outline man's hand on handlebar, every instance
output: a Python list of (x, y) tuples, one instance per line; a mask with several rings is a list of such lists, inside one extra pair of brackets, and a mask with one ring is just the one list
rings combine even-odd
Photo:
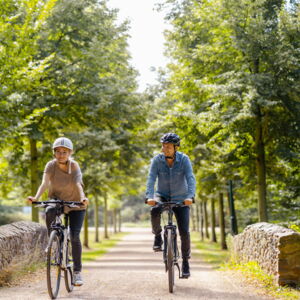
[(192, 205), (193, 201), (193, 199), (189, 198), (188, 198), (184, 200), (184, 204), (188, 206), (191, 205)]
[(147, 199), (147, 202), (146, 203), (151, 206), (155, 206), (157, 203), (158, 202), (154, 199)]
[(32, 196), (28, 196), (27, 199), (28, 202), (31, 203), (37, 201), (37, 199), (36, 198)]

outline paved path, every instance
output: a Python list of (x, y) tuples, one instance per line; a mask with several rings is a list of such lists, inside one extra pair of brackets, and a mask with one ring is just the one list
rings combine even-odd
[[(130, 234), (125, 236), (121, 242), (109, 252), (100, 258), (92, 262), (85, 263), (83, 273), (84, 284), (81, 288), (77, 287), (69, 295), (65, 289), (63, 281), (58, 297), (58, 299), (129, 300), (141, 299), (146, 300), (191, 299), (207, 299), (236, 300), (249, 299), (253, 300), (272, 299), (261, 296), (255, 294), (251, 288), (240, 287), (240, 283), (234, 282), (232, 279), (226, 278), (224, 273), (214, 270), (208, 265), (199, 260), (195, 255), (191, 262), (191, 272), (192, 276), (188, 279), (175, 279), (175, 290), (173, 294), (168, 293), (168, 286), (167, 275), (164, 270), (164, 266), (162, 262), (162, 252), (156, 253), (151, 251), (153, 237), (148, 228), (143, 229), (132, 229)], [(46, 284), (45, 278), (41, 278), (27, 284), (16, 287), (0, 289), (0, 299), (25, 300), (36, 300), (49, 299)]]

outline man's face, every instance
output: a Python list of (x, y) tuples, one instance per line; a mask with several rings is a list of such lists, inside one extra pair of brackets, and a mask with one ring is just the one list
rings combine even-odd
[(175, 148), (174, 144), (170, 143), (162, 143), (162, 152), (163, 152), (165, 156), (173, 157), (175, 152)]

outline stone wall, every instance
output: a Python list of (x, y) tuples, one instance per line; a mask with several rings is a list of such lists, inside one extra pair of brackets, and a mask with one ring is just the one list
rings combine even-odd
[(258, 262), (262, 269), (269, 274), (275, 275), (276, 282), (280, 285), (295, 285), (300, 283), (300, 234), (290, 229), (276, 225), (267, 223), (257, 223), (252, 225), (247, 226), (241, 234), (234, 236), (233, 243), (233, 249), (236, 259), (243, 262), (254, 261)]
[(45, 259), (45, 250), (48, 239), (46, 227), (34, 222), (20, 221), (11, 224), (0, 226), (0, 274), (3, 272), (20, 267), (24, 267), (32, 263), (44, 261)]

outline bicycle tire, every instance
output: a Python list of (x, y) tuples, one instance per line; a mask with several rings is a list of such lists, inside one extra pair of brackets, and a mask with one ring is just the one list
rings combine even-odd
[(168, 274), (169, 292), (172, 293), (173, 293), (174, 287), (174, 254), (172, 234), (172, 230), (170, 229), (168, 229), (167, 236), (167, 243), (168, 241), (167, 248), (167, 260)]
[(60, 240), (58, 234), (56, 230), (55, 230), (51, 232), (51, 233), (48, 245), (47, 258), (47, 283), (48, 293), (51, 299), (55, 299), (57, 297), (59, 290), (60, 286), (61, 272), (61, 268), (60, 264), (61, 260), (61, 249)]
[(64, 271), (65, 286), (67, 291), (71, 293), (74, 287), (73, 274), (73, 269), (72, 252), (71, 243), (69, 239), (68, 239), (67, 243), (66, 258), (66, 268)]

